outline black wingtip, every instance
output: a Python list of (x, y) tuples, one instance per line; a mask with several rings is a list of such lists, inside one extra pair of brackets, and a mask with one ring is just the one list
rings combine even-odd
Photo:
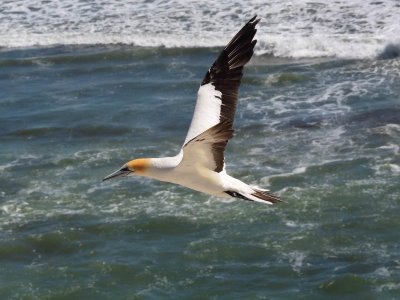
[(257, 16), (258, 15), (254, 15), (249, 21), (248, 23), (250, 23), (256, 20)]
[(221, 92), (221, 97), (217, 97), (222, 101), (220, 116), (220, 121), (228, 119), (233, 120), (236, 108), (236, 104), (238, 99), (238, 93), (240, 84), (243, 74), (243, 67), (252, 57), (257, 40), (253, 40), (257, 31), (255, 27), (260, 20), (256, 15), (242, 27), (224, 48), (203, 79), (201, 85), (205, 85), (211, 83), (217, 91)]
[(247, 22), (255, 25), (257, 25), (261, 19), (262, 18), (257, 18), (257, 15), (256, 15)]

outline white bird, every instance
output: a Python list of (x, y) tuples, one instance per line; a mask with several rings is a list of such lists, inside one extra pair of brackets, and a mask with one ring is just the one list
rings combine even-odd
[(225, 168), (224, 153), (225, 148), (234, 131), (232, 127), (238, 98), (238, 91), (243, 73), (243, 67), (252, 57), (254, 47), (257, 41), (253, 39), (257, 30), (255, 28), (260, 19), (255, 16), (239, 31), (222, 51), (205, 76), (198, 91), (198, 95), (193, 117), (184, 143), (179, 153), (172, 157), (134, 159), (123, 165), (120, 169), (104, 178), (103, 181), (113, 178), (138, 175), (176, 184), (201, 192), (215, 196), (227, 198), (233, 197), (271, 204), (283, 201), (267, 190), (252, 186), (228, 175)]

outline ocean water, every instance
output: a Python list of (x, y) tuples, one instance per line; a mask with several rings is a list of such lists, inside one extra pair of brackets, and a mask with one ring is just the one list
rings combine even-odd
[[(5, 0), (0, 8), (0, 299), (400, 299), (400, 76), (399, 1), (388, 1), (239, 1), (233, 6), (230, 1), (67, 1)], [(228, 144), (226, 158), (228, 172), (246, 182), (269, 188), (288, 202), (272, 206), (244, 201), (215, 198), (177, 186), (142, 178), (129, 178), (101, 182), (102, 178), (132, 158), (174, 155), (179, 151), (190, 123), (198, 87), (205, 73), (225, 43), (255, 13), (262, 18), (258, 28), (256, 54), (245, 69), (235, 123), (235, 136)]]

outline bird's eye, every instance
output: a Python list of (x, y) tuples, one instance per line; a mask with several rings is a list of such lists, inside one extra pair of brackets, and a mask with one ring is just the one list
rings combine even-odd
[(131, 170), (127, 167), (123, 167), (125, 168), (121, 168), (120, 171), (122, 171), (127, 172)]

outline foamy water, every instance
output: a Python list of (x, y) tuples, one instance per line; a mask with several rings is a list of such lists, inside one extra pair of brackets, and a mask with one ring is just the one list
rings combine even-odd
[(246, 22), (255, 14), (262, 18), (257, 36), (259, 42), (256, 48), (257, 54), (268, 53), (280, 57), (316, 57), (371, 58), (381, 54), (388, 45), (394, 45), (395, 49), (399, 49), (400, 5), (396, 0), (372, 1), (355, 0), (351, 1), (321, 1), (313, 2), (302, 0), (286, 2), (282, 1), (241, 1), (232, 5), (232, 1), (119, 1), (113, 0), (104, 2), (99, 0), (85, 1), (72, 0), (60, 1), (14, 0), (3, 3), (0, 7), (0, 47), (25, 47), (54, 45), (99, 44), (129, 44), (147, 47), (204, 47), (221, 46)]

